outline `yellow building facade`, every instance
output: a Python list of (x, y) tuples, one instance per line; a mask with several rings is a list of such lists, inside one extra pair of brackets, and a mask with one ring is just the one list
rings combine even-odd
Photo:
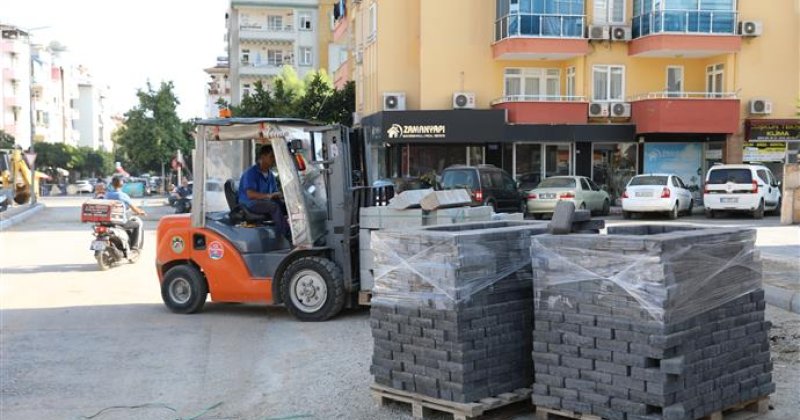
[[(699, 188), (706, 169), (715, 162), (767, 161), (776, 168), (787, 159), (795, 159), (800, 134), (797, 117), (800, 94), (800, 0), (708, 0), (339, 0), (332, 41), (348, 45), (349, 58), (336, 73), (356, 81), (357, 109), (380, 170), (374, 177), (411, 177), (440, 170), (449, 163), (493, 163), (509, 171), (515, 178), (573, 174), (590, 176), (598, 183), (608, 184), (613, 172), (639, 173), (671, 169), (666, 156), (689, 156), (697, 170), (678, 167)], [(434, 142), (428, 137), (388, 138), (386, 130), (394, 124), (402, 126), (447, 125), (447, 134)], [(501, 117), (505, 126), (478, 139), (479, 128), (469, 128), (470, 123), (491, 126)], [(422, 164), (411, 160), (433, 154), (445, 156)], [(785, 153), (780, 163), (775, 157), (776, 143), (783, 144)], [(463, 129), (468, 134), (460, 139), (449, 134)]]

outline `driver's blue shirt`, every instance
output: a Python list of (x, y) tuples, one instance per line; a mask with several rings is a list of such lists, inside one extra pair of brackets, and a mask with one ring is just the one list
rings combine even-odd
[(244, 172), (240, 179), (238, 190), (238, 197), (239, 203), (249, 208), (253, 200), (247, 198), (247, 191), (250, 190), (264, 194), (269, 194), (278, 192), (277, 180), (270, 170), (266, 174), (262, 173), (258, 165), (253, 165)]
[(125, 208), (125, 215), (127, 220), (128, 213), (131, 205), (132, 205), (132, 200), (130, 196), (126, 193), (112, 189), (105, 193), (105, 199), (110, 200), (114, 200), (121, 201)]

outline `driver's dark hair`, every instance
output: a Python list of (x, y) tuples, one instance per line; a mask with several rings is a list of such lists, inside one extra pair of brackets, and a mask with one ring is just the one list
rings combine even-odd
[(111, 184), (113, 188), (121, 188), (122, 186), (122, 177), (120, 176), (116, 176), (112, 178)]
[(259, 158), (265, 155), (270, 155), (274, 154), (273, 149), (271, 145), (262, 145), (260, 149), (259, 148), (258, 156)]

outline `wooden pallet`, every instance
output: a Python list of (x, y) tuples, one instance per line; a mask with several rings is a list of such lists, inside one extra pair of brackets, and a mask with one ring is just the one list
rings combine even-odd
[[(536, 407), (536, 420), (546, 420), (562, 418), (581, 420), (602, 420), (602, 418), (595, 415), (579, 413), (567, 410), (559, 410), (542, 407)], [(550, 417), (555, 416), (557, 417)]]
[[(760, 415), (766, 413), (769, 409), (769, 397), (763, 397), (758, 399), (745, 402), (736, 405), (714, 413), (708, 416), (702, 418), (702, 420), (724, 420), (726, 414), (732, 414), (746, 410)], [(564, 418), (579, 420), (602, 420), (602, 418), (595, 415), (579, 413), (566, 410), (559, 410), (541, 407), (536, 407), (536, 420), (546, 420)]]
[(413, 419), (424, 419), (424, 410), (427, 409), (452, 414), (455, 420), (465, 420), (481, 416), (488, 411), (524, 401), (529, 403), (532, 390), (527, 388), (518, 389), (510, 393), (504, 393), (495, 397), (485, 398), (473, 403), (458, 403), (391, 388), (376, 384), (372, 384), (371, 389), (373, 398), (379, 406), (384, 406), (387, 401), (396, 401), (411, 404)]
[(703, 420), (724, 420), (726, 414), (731, 414), (743, 411), (749, 411), (758, 415), (765, 414), (769, 409), (769, 397), (767, 396), (741, 403), (723, 410), (715, 412), (710, 415), (703, 418)]

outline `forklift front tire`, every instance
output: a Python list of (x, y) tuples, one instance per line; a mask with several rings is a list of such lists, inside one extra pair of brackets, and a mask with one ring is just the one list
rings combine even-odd
[(183, 264), (170, 268), (165, 274), (161, 289), (162, 299), (167, 307), (175, 313), (188, 314), (199, 312), (204, 306), (208, 293), (206, 281), (202, 274), (194, 267), (188, 264)]
[(299, 320), (315, 322), (325, 321), (338, 314), (344, 306), (345, 300), (344, 282), (341, 270), (330, 260), (320, 257), (303, 257), (291, 263), (283, 273), (280, 288), (282, 300), (291, 314)]

